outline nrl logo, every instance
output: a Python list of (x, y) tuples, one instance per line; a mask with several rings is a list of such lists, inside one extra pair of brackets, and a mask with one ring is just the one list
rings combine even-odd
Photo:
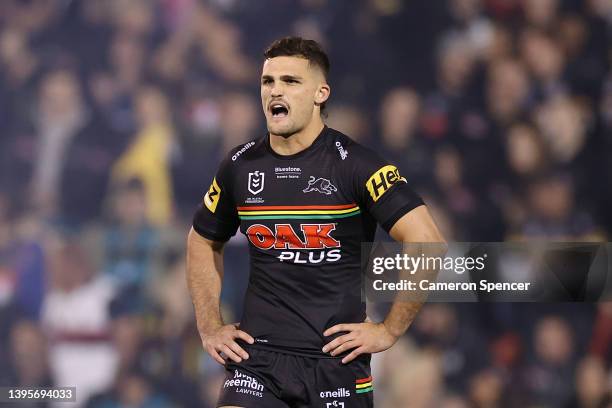
[(265, 176), (264, 172), (256, 171), (254, 172), (249, 172), (248, 177), (248, 191), (255, 195), (256, 195), (262, 191), (264, 187), (264, 176)]
[(337, 191), (337, 189), (328, 179), (322, 178), (315, 178), (314, 176), (310, 176), (310, 178), (308, 182), (308, 186), (303, 190), (304, 194), (312, 191), (316, 191), (323, 194), (329, 195), (333, 192)]

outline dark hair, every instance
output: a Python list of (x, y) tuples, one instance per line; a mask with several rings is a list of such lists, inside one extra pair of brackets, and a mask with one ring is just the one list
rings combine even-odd
[[(320, 45), (320, 44), (313, 40), (304, 39), (300, 37), (285, 37), (275, 41), (268, 47), (264, 53), (266, 59), (282, 56), (294, 56), (303, 58), (309, 61), (309, 64), (317, 66), (322, 71), (325, 78), (327, 80), (330, 68), (330, 63), (327, 55)], [(320, 106), (321, 113), (323, 113), (326, 104), (324, 101)]]

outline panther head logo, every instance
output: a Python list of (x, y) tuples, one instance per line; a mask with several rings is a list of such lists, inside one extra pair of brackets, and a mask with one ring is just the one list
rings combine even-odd
[(305, 193), (316, 191), (323, 194), (329, 195), (338, 190), (328, 179), (322, 178), (315, 178), (314, 176), (310, 176), (307, 187), (302, 191)]

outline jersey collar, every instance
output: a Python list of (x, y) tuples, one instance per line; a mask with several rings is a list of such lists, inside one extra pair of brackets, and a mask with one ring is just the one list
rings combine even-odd
[(294, 154), (288, 155), (283, 155), (279, 154), (273, 150), (270, 144), (270, 136), (268, 132), (265, 138), (265, 144), (268, 151), (275, 157), (284, 160), (291, 160), (296, 159), (305, 155), (314, 150), (326, 140), (326, 136), (329, 132), (329, 128), (325, 124), (323, 129), (315, 139), (312, 144), (305, 149)]

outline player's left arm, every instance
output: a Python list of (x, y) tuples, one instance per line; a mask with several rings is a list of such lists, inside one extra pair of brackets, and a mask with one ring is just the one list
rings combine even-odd
[[(380, 323), (367, 322), (361, 323), (338, 324), (326, 330), (323, 336), (328, 336), (341, 332), (346, 332), (324, 346), (323, 352), (328, 352), (333, 356), (338, 355), (348, 350), (354, 349), (342, 359), (342, 363), (347, 363), (364, 353), (375, 353), (388, 350), (408, 328), (425, 301), (403, 301), (396, 299), (384, 321)], [(399, 242), (410, 243), (439, 243), (438, 249), (444, 251), (446, 247), (445, 241), (425, 205), (420, 205), (405, 214), (394, 223), (389, 232), (392, 238)]]

